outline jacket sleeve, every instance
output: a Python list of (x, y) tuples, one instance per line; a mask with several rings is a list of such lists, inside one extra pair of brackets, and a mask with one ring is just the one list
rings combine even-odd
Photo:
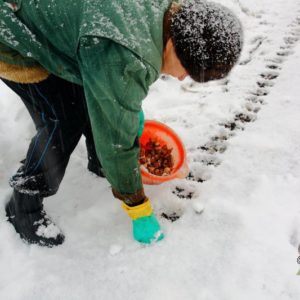
[(138, 163), (139, 151), (138, 131), (139, 127), (139, 114), (141, 110), (141, 104), (148, 91), (147, 77), (148, 75), (147, 66), (142, 63), (132, 52), (110, 40), (94, 38), (92, 41), (88, 39), (81, 42), (78, 52), (78, 57), (83, 84), (96, 147), (97, 154), (101, 162), (108, 180), (111, 184), (113, 189), (113, 194), (118, 198), (128, 203), (140, 201), (145, 197), (141, 180), (140, 168)]

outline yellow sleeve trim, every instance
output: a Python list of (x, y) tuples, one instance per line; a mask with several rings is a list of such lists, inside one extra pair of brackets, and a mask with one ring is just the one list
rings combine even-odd
[(18, 65), (14, 65), (10, 64), (0, 61), (0, 78), (6, 79), (7, 80), (24, 84), (31, 83), (37, 83), (44, 80), (49, 76), (49, 72), (44, 69), (44, 68), (40, 66), (26, 67)]
[(127, 213), (131, 219), (135, 220), (136, 219), (143, 217), (150, 216), (152, 213), (153, 212), (150, 201), (147, 197), (145, 201), (145, 202), (139, 205), (132, 207), (131, 207), (127, 205), (123, 202), (122, 207)]

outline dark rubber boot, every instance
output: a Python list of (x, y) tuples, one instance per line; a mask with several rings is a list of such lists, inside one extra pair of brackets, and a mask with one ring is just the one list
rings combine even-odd
[(43, 200), (40, 196), (36, 195), (24, 194), (14, 190), (11, 198), (6, 207), (6, 213), (8, 220), (14, 227), (17, 233), (19, 233), (22, 239), (31, 244), (36, 244), (43, 246), (51, 247), (62, 244), (64, 240), (64, 236), (59, 229), (47, 215), (43, 209), (42, 200)]
[(89, 136), (86, 132), (86, 143), (88, 158), (88, 162), (87, 169), (91, 172), (100, 177), (105, 178), (104, 170), (103, 169), (101, 164), (97, 156), (94, 143), (90, 132)]
[(102, 167), (100, 163), (95, 163), (94, 161), (90, 160), (89, 160), (87, 168), (89, 171), (100, 177), (105, 178), (105, 175)]

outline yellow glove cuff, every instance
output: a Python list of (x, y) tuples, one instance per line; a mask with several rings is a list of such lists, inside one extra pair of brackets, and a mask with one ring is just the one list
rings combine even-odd
[(133, 207), (131, 207), (127, 205), (123, 202), (122, 204), (122, 208), (126, 211), (129, 217), (133, 220), (143, 217), (150, 216), (152, 213), (153, 212), (151, 204), (149, 199), (147, 197), (144, 202), (144, 203), (141, 204)]

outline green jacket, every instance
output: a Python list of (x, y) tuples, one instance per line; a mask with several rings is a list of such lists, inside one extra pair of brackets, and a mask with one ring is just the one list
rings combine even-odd
[[(163, 46), (162, 32), (163, 28), (163, 16), (172, 0), (54, 0), (8, 1), (0, 0), (0, 61), (28, 66), (38, 62), (50, 72), (69, 81), (83, 85), (94, 135), (97, 153), (103, 165), (108, 180), (117, 192), (123, 194), (133, 194), (142, 189), (141, 177), (138, 163), (139, 149), (137, 134), (139, 126), (139, 113), (141, 109), (141, 103), (147, 94), (149, 86), (158, 78), (161, 66)], [(14, 2), (13, 11), (5, 2)]]

